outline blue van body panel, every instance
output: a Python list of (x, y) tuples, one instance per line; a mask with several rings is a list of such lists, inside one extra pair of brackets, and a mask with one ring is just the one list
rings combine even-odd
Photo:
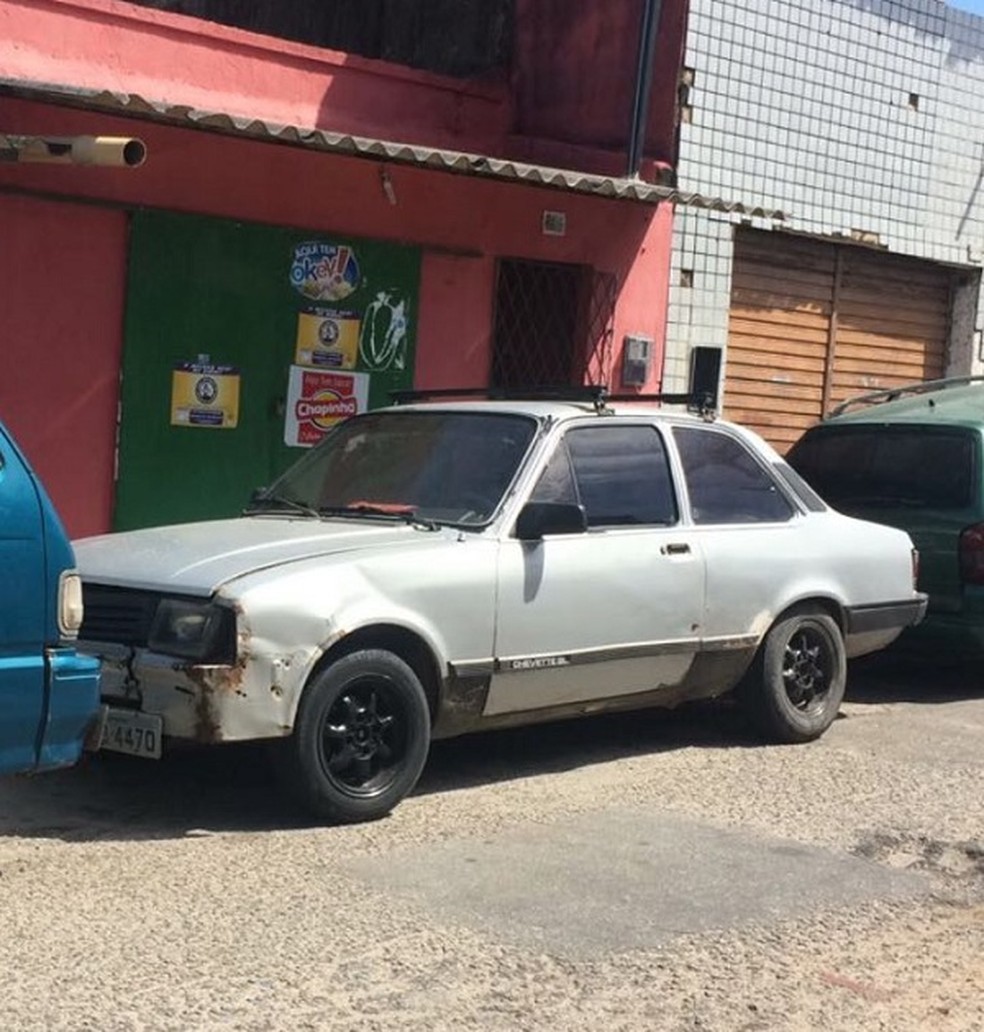
[(0, 472), (0, 772), (30, 769), (35, 765), (38, 733), (43, 722), (46, 679), (44, 652), (50, 638), (47, 591), (48, 576), (41, 505), (34, 478), (8, 439), (3, 439)]
[(49, 649), (47, 656), (48, 676), (47, 718), (39, 750), (38, 769), (47, 769), (72, 765), (80, 758), (85, 738), (100, 704), (99, 691), (99, 659), (78, 653), (75, 648)]
[(61, 640), (57, 614), (60, 576), (74, 567), (74, 557), (69, 539), (47, 495), (9, 434), (0, 424), (0, 774), (29, 771), (51, 766), (63, 766), (79, 758), (86, 731), (98, 712), (98, 664), (88, 657), (79, 656), (72, 645)]

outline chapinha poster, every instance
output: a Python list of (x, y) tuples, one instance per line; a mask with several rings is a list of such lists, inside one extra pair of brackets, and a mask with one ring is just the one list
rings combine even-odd
[(290, 446), (310, 447), (318, 443), (335, 424), (344, 419), (368, 410), (369, 375), (363, 373), (327, 372), (292, 366), (290, 370), (286, 409), (284, 441)]

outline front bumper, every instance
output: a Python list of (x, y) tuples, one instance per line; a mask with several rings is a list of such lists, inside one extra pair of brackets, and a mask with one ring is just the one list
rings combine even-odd
[(161, 718), (163, 736), (206, 744), (288, 736), (292, 729), (295, 690), (285, 682), (283, 664), (254, 655), (235, 665), (198, 665), (138, 648), (86, 643), (85, 650), (101, 657), (100, 695), (104, 704), (115, 710), (124, 710)]

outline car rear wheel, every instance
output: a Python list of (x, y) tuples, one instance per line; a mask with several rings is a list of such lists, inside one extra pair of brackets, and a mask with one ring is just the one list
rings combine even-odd
[(754, 663), (739, 691), (739, 695), (753, 723), (770, 740), (786, 743), (806, 742), (820, 737), (836, 718), (846, 688), (846, 655), (842, 633), (836, 621), (826, 613), (810, 609), (791, 610), (778, 620), (767, 634)]
[(414, 787), (426, 762), (430, 737), (430, 719), (426, 694), (413, 669), (395, 654), (382, 650), (367, 649), (345, 655), (316, 675), (303, 694), (288, 748), (286, 770), (289, 786), (316, 815), (336, 824), (373, 820), (389, 813)]

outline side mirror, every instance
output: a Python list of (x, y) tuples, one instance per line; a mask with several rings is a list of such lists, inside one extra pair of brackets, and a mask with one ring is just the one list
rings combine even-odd
[(266, 487), (255, 487), (251, 493), (249, 500), (250, 504), (253, 504), (264, 499), (266, 495), (267, 489)]
[(587, 528), (587, 520), (583, 506), (567, 503), (541, 502), (528, 502), (521, 510), (516, 521), (514, 535), (522, 541), (537, 541), (548, 535), (584, 533)]

